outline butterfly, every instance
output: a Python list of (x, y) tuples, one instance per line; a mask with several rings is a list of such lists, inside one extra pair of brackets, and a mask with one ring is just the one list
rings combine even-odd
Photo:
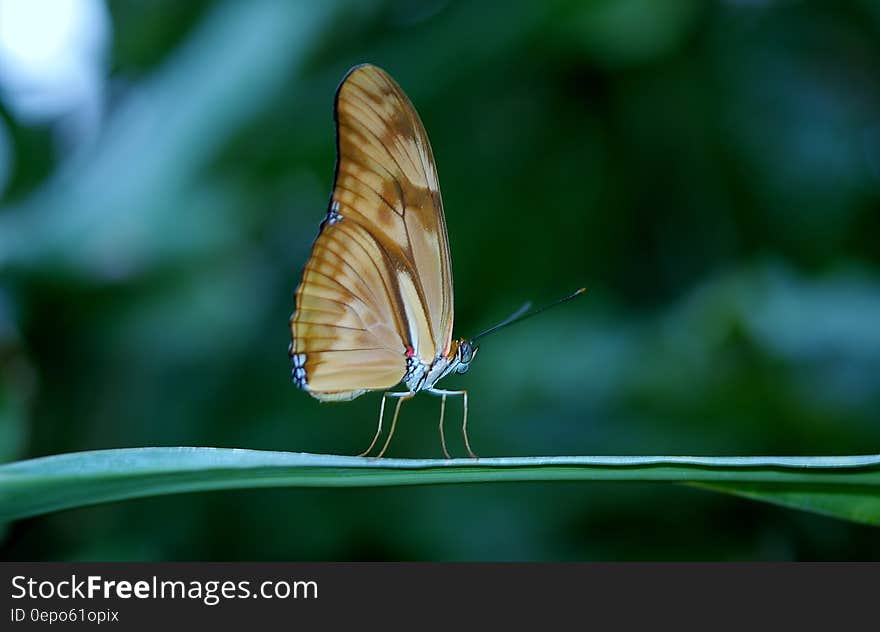
[[(447, 396), (460, 396), (463, 403), (462, 433), (468, 456), (476, 458), (467, 435), (468, 391), (440, 389), (436, 383), (450, 374), (467, 372), (478, 350), (476, 338), (526, 317), (527, 305), (505, 321), (471, 339), (453, 339), (453, 282), (448, 237), (434, 156), (421, 119), (400, 86), (382, 69), (366, 63), (352, 68), (341, 81), (335, 97), (337, 159), (334, 182), (328, 208), (296, 292), (295, 309), (290, 319), (292, 376), (294, 384), (320, 401), (349, 401), (369, 391), (383, 390), (376, 433), (362, 456), (370, 454), (380, 437), (387, 399), (397, 399), (389, 433), (376, 458), (385, 454), (395, 430), (402, 403), (422, 391), (441, 397), (439, 429), (443, 454), (449, 458), (443, 426)], [(405, 391), (388, 391), (402, 382)]]

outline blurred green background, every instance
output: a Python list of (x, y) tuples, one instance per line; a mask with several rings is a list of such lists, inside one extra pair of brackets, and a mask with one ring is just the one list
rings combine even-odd
[[(379, 401), (375, 393), (345, 404), (320, 404), (291, 385), (287, 349), (294, 290), (326, 207), (334, 165), (333, 93), (349, 66), (370, 60), (391, 72), (419, 109), (433, 144), (444, 197), (455, 274), (456, 335), (469, 336), (501, 319), (527, 299), (547, 301), (585, 284), (587, 297), (486, 340), (469, 374), (450, 378), (446, 386), (470, 389), (470, 440), (480, 455), (623, 454), (784, 455), (877, 453), (880, 448), (880, 9), (876, 2), (554, 0), (547, 2), (234, 2), (4, 0), (0, 2), (0, 460), (10, 460), (78, 450), (154, 445), (197, 445), (354, 454), (372, 437)], [(654, 485), (569, 483), (446, 486), (379, 489), (285, 489), (204, 493), (116, 503), (23, 521), (7, 527), (0, 548), (2, 559), (91, 560), (375, 560), (880, 559), (878, 530), (693, 489)], [(436, 428), (439, 400), (425, 396), (405, 405), (391, 456), (441, 456)], [(462, 455), (455, 401), (448, 410), (452, 450)]]

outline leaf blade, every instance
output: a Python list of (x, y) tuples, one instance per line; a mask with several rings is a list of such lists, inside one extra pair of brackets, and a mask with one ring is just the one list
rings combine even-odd
[(332, 455), (216, 448), (169, 447), (165, 448), (133, 448), (63, 454), (0, 465), (0, 523), (79, 506), (164, 494), (229, 489), (290, 486), (311, 487), (334, 487), (542, 481), (613, 481), (686, 483), (721, 492), (874, 525), (880, 525), (880, 455), (790, 457), (587, 456), (575, 457), (538, 457), (436, 460), (432, 459), (377, 459)]

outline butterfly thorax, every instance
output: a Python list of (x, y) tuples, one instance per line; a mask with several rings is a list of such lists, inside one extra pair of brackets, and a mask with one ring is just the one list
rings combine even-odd
[(438, 381), (453, 372), (464, 373), (469, 369), (469, 365), (476, 353), (477, 348), (469, 341), (465, 339), (451, 340), (449, 349), (446, 354), (440, 352), (431, 364), (426, 363), (408, 346), (406, 353), (407, 367), (403, 382), (411, 393), (433, 388)]

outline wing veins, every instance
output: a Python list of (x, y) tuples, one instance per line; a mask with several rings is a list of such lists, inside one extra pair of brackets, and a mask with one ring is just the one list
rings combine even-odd
[[(331, 248), (330, 249), (329, 244), (321, 246), (329, 252), (333, 254), (356, 275), (363, 285), (368, 289), (374, 301), (378, 304), (378, 298), (373, 291), (373, 289), (363, 276), (347, 261), (343, 255)], [(341, 243), (340, 240), (332, 235), (328, 234), (327, 241), (336, 245), (343, 246), (343, 250), (345, 244)], [(350, 234), (346, 233), (352, 242), (357, 242)], [(361, 247), (367, 255), (368, 259), (372, 260), (368, 252), (361, 246)], [(381, 270), (376, 266), (377, 271), (382, 279)], [(378, 245), (378, 241), (370, 235), (374, 240)], [(383, 286), (385, 284), (383, 278)], [(388, 290), (386, 286), (386, 294)]]
[[(366, 171), (371, 172), (384, 179), (397, 180), (397, 176), (390, 171), (389, 171), (387, 167), (371, 157), (367, 156), (368, 160), (387, 174), (387, 177), (383, 176), (372, 166), (362, 161), (356, 159), (352, 156), (346, 154), (346, 155), (342, 157), (342, 162), (349, 162), (362, 168)], [(346, 175), (351, 174), (351, 172), (345, 171)], [(361, 155), (366, 152), (360, 151)], [(338, 177), (334, 184), (335, 187)]]
[[(316, 298), (337, 304), (347, 309), (349, 308), (349, 304), (344, 302), (322, 296), (312, 295)], [(333, 290), (335, 289), (315, 282), (310, 282), (310, 285), (321, 287), (328, 290)], [(359, 302), (363, 303), (363, 301), (357, 297), (355, 295), (351, 294), (352, 297)]]
[(376, 141), (374, 142), (368, 139), (366, 135), (351, 125), (340, 120), (339, 125), (340, 128), (346, 128), (362, 137), (369, 145), (378, 149), (386, 154), (391, 160), (397, 168), (401, 176), (406, 177), (406, 173), (395, 156), (390, 152), (388, 148), (374, 132), (361, 124), (364, 129)]
[[(372, 75), (364, 75), (365, 80), (371, 83), (381, 94), (384, 89), (389, 89), (391, 94), (397, 102), (397, 106), (396, 110), (404, 114), (409, 122), (412, 133), (412, 137), (423, 137), (427, 140), (426, 134), (420, 122), (410, 101), (398, 86), (391, 82), (383, 81), (383, 85), (379, 85)], [(422, 171), (426, 176), (428, 172), (424, 157), (424, 152), (419, 152), (419, 161), (422, 166)], [(368, 101), (367, 105), (382, 121), (382, 115), (377, 112)], [(352, 85), (356, 87), (364, 94), (368, 94), (364, 88), (356, 83)], [(411, 156), (408, 156), (414, 167), (417, 167)]]
[[(393, 307), (395, 303), (395, 295), (391, 290), (382, 272), (377, 263), (370, 254), (364, 245), (355, 237), (345, 229), (340, 226), (340, 230), (348, 235), (351, 241), (356, 244), (366, 255), (367, 259), (372, 263), (378, 274), (386, 293), (389, 304)], [(379, 239), (375, 238), (369, 231), (362, 227), (367, 234), (373, 241), (382, 254), (391, 261), (391, 257)], [(402, 297), (399, 297), (399, 290), (397, 294), (398, 301), (402, 303)], [(392, 309), (392, 314), (396, 316), (398, 310)], [(405, 323), (397, 323), (399, 325)]]
[[(393, 206), (379, 193), (369, 185), (358, 178), (351, 175), (354, 179), (363, 184), (376, 194), (378, 198), (394, 212), (397, 216), (402, 218), (404, 216), (396, 210), (398, 209)], [(372, 201), (360, 193), (352, 189), (337, 183), (336, 187), (342, 190), (347, 191), (355, 195), (369, 203)]]
[[(355, 91), (352, 91), (350, 102), (358, 101), (379, 119), (380, 123), (388, 130), (391, 126), (386, 121), (386, 117), (377, 111), (370, 100)], [(404, 112), (412, 134), (407, 135), (415, 138), (417, 128), (414, 126), (412, 117), (409, 114), (407, 107), (396, 107), (397, 112)], [(402, 154), (407, 157), (415, 171), (419, 172), (419, 166), (407, 149), (405, 143), (401, 143), (404, 145)], [(398, 106), (407, 106), (406, 102), (402, 101), (398, 98)], [(391, 130), (395, 138), (401, 138), (405, 136), (396, 134)], [(366, 124), (358, 120), (358, 123), (369, 129)], [(360, 92), (366, 94), (363, 89), (355, 85)], [(423, 173), (426, 173), (424, 169), (424, 164), (421, 163)], [(382, 143), (383, 147), (388, 147), (387, 143)], [(398, 167), (400, 168), (399, 162)]]
[[(319, 270), (312, 269), (311, 272), (319, 275), (332, 281), (337, 283), (340, 287), (348, 291), (343, 285), (327, 274)], [(366, 325), (360, 315), (356, 310), (353, 309), (351, 310), (361, 323), (361, 324)], [(358, 298), (359, 301), (367, 307), (370, 311), (374, 311), (369, 305), (362, 300), (363, 299)]]
[[(324, 323), (309, 321), (296, 321), (298, 324), (329, 327), (354, 331), (360, 331), (368, 333), (371, 333), (370, 330), (360, 328)], [(306, 335), (307, 336), (297, 336), (297, 339), (302, 340), (308, 340), (318, 338), (327, 338), (325, 337), (310, 336)]]
[(381, 350), (392, 351), (384, 347), (373, 347), (369, 348), (358, 348), (336, 349), (314, 350), (309, 353), (341, 353), (355, 351), (364, 351)]

